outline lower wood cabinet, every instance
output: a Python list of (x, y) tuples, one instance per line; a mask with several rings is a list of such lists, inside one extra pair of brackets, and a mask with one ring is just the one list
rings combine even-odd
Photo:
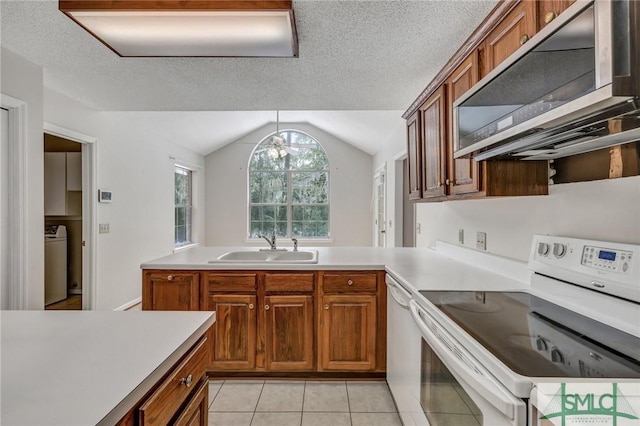
[[(350, 372), (359, 373), (384, 373), (386, 366), (386, 289), (383, 271), (159, 271), (145, 270), (143, 277), (143, 309), (204, 310), (216, 311), (216, 321), (208, 334), (209, 355), (206, 363), (208, 372), (214, 375), (253, 375), (257, 373), (285, 375), (305, 372), (319, 376), (346, 375)], [(190, 418), (199, 419), (196, 409)]]
[(264, 325), (266, 337), (265, 342), (265, 366), (268, 371), (308, 371), (314, 368), (315, 347), (314, 342), (314, 324), (313, 297), (309, 295), (274, 295), (265, 297), (264, 318)]
[(211, 365), (212, 369), (231, 370), (250, 370), (256, 367), (257, 308), (257, 297), (253, 295), (231, 294), (215, 294), (209, 296), (209, 310), (216, 312), (216, 322), (214, 326)]
[(377, 328), (376, 307), (377, 300), (375, 295), (341, 295), (325, 295), (322, 299), (322, 308), (320, 318), (320, 367), (324, 370), (374, 370), (376, 366), (376, 332)]
[(119, 422), (116, 426), (151, 426), (172, 424), (173, 425), (206, 426), (208, 422), (208, 379), (206, 372), (209, 355), (210, 343), (207, 338), (203, 336), (189, 351), (153, 389)]

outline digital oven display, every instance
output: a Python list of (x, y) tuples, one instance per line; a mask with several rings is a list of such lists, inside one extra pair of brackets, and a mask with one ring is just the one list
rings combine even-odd
[(606, 251), (600, 250), (598, 257), (600, 259), (612, 261), (615, 261), (616, 257), (616, 252)]

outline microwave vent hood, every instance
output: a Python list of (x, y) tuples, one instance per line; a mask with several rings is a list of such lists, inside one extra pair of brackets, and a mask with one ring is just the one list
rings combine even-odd
[(629, 142), (640, 141), (640, 2), (629, 0), (578, 0), (454, 103), (453, 117), (455, 158), (471, 156), (478, 161), (503, 158), (535, 160), (554, 159)]

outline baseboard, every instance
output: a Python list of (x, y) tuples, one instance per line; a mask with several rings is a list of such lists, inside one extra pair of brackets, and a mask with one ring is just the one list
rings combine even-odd
[(115, 311), (124, 311), (140, 303), (141, 303), (141, 297), (139, 297), (118, 307), (113, 310)]

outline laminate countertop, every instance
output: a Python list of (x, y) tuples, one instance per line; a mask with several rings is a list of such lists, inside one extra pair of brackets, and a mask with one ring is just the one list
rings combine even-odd
[(214, 261), (221, 255), (231, 251), (257, 251), (259, 248), (235, 247), (196, 247), (140, 264), (142, 269), (165, 270), (355, 270), (385, 270), (409, 290), (439, 290), (443, 289), (460, 290), (508, 290), (513, 291), (525, 289), (529, 286), (530, 273), (525, 262), (519, 261), (464, 247), (442, 242), (438, 242), (435, 248), (405, 248), (347, 247), (301, 247), (300, 250), (318, 250), (318, 263), (314, 264), (275, 263), (263, 262), (259, 263), (239, 262), (227, 263)]
[(74, 311), (1, 311), (0, 315), (1, 329), (1, 397), (0, 424), (9, 426), (20, 425), (111, 425), (117, 423), (173, 366), (197, 341), (215, 321), (215, 312)]

